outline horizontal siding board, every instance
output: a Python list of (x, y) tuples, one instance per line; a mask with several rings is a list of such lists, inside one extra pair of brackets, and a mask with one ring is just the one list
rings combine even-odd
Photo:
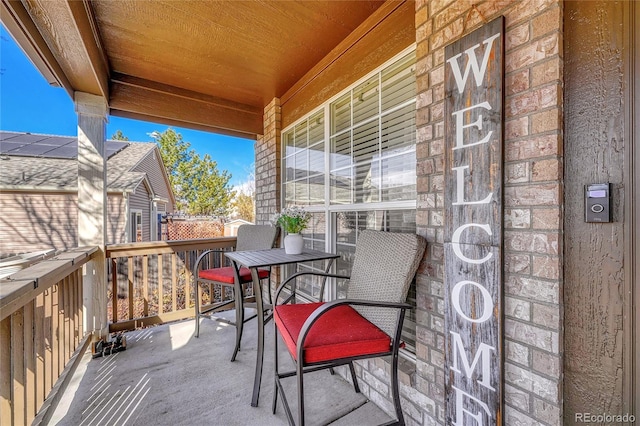
[[(37, 193), (15, 192), (0, 192), (0, 229), (0, 256), (4, 257), (9, 255), (47, 249), (64, 250), (76, 247), (78, 243), (77, 231), (78, 227), (77, 195), (64, 193)], [(107, 244), (116, 244), (126, 242), (126, 204), (122, 194), (109, 194), (107, 201)], [(149, 204), (147, 199), (146, 205), (147, 219), (149, 214)]]
[(52, 248), (61, 250), (77, 246), (77, 195), (62, 193), (35, 193), (13, 192), (0, 192), (0, 210), (0, 255), (4, 256)]

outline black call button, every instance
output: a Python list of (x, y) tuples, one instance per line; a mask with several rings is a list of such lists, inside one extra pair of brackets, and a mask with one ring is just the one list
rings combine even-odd
[(595, 213), (600, 213), (604, 210), (604, 206), (601, 204), (595, 204), (591, 206), (591, 211)]

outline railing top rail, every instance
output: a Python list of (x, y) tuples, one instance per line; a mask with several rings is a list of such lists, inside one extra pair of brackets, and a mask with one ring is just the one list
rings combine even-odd
[(234, 247), (236, 243), (236, 237), (217, 237), (215, 238), (208, 238), (181, 240), (143, 242), (116, 244), (111, 244), (106, 247), (106, 257), (111, 258), (146, 255), (153, 254), (163, 254), (183, 251), (188, 250), (196, 250), (220, 248)]
[(31, 299), (27, 295), (37, 289), (35, 280), (25, 280), (13, 281), (6, 279), (0, 280), (0, 320), (2, 320), (13, 313), (17, 308), (21, 307), (21, 301), (27, 298)]
[(47, 259), (13, 274), (8, 278), (0, 280), (0, 321), (47, 289), (80, 268), (98, 252), (98, 247), (77, 247), (62, 253), (52, 258)]

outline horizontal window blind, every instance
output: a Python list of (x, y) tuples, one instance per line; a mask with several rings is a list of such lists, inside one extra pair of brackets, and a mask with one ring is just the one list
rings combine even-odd
[[(330, 204), (372, 203), (376, 202), (415, 199), (415, 161), (406, 161), (407, 157), (395, 160), (384, 160), (387, 156), (411, 154), (415, 159), (415, 94), (416, 90), (415, 67), (415, 53), (411, 53), (355, 87), (330, 105), (330, 167), (331, 179)], [(413, 182), (406, 180), (409, 175), (414, 175)], [(404, 167), (399, 167), (403, 160)], [(346, 193), (347, 185), (350, 194)]]
[(324, 112), (320, 111), (298, 124), (291, 130), (282, 134), (283, 152), (283, 190), (285, 206), (299, 205), (303, 206), (312, 205), (322, 205), (325, 201), (325, 189), (324, 176), (326, 172), (325, 149)]

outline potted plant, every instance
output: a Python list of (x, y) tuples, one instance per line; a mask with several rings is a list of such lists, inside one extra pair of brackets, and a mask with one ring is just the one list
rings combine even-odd
[(310, 213), (297, 206), (293, 206), (283, 209), (280, 213), (275, 216), (274, 221), (275, 225), (280, 226), (287, 234), (284, 239), (284, 246), (286, 254), (301, 254), (304, 242), (300, 232), (306, 228), (311, 217)]

